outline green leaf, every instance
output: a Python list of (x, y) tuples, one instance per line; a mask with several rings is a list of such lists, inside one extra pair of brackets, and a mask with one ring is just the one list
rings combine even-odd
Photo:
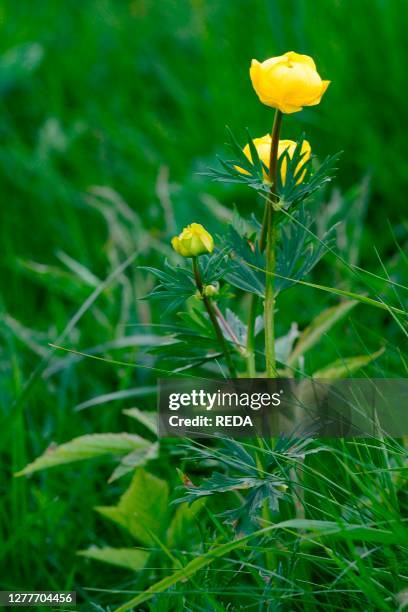
[(153, 460), (158, 458), (159, 452), (159, 446), (157, 442), (154, 442), (147, 450), (144, 448), (135, 450), (123, 457), (118, 465), (113, 472), (108, 481), (110, 483), (116, 480), (126, 474), (132, 471), (137, 467), (141, 467)]
[(93, 546), (85, 550), (78, 551), (77, 554), (84, 557), (132, 570), (137, 571), (143, 568), (146, 563), (150, 553), (145, 551), (131, 548), (118, 548), (106, 547), (100, 548)]
[(302, 519), (292, 519), (266, 527), (234, 540), (212, 548), (207, 552), (195, 558), (184, 567), (152, 585), (144, 592), (133, 598), (118, 608), (114, 612), (125, 612), (151, 599), (155, 594), (164, 592), (180, 581), (185, 581), (193, 576), (196, 572), (209, 565), (216, 559), (225, 556), (234, 550), (239, 549), (246, 546), (247, 542), (254, 538), (262, 537), (282, 529), (291, 530), (301, 530), (306, 532), (302, 534), (302, 540), (314, 540), (318, 538), (331, 537), (348, 541), (356, 540), (368, 543), (389, 544), (400, 544), (400, 534), (387, 530), (356, 524), (341, 524), (331, 521), (321, 521)]
[(356, 305), (358, 301), (345, 301), (336, 306), (327, 309), (319, 314), (305, 330), (301, 334), (294, 349), (287, 360), (287, 365), (292, 366), (296, 364), (297, 360), (315, 345), (328, 330), (332, 328), (335, 324), (349, 313)]
[[(333, 179), (336, 169), (336, 165), (339, 160), (341, 152), (327, 157), (316, 170), (312, 170), (312, 158), (302, 165), (300, 174), (305, 173), (305, 178), (298, 185), (299, 173), (297, 169), (305, 154), (301, 152), (303, 141), (303, 136), (298, 143), (291, 158), (287, 151), (278, 159), (277, 186), (277, 192), (280, 200), (279, 205), (287, 210), (290, 207), (294, 207), (307, 199), (315, 192)], [(286, 163), (285, 184), (282, 183), (281, 165)]]
[(151, 432), (156, 435), (158, 430), (157, 423), (157, 417), (156, 413), (139, 410), (138, 408), (122, 409), (122, 413), (130, 417), (135, 419), (141, 423)]
[(353, 374), (376, 359), (386, 350), (382, 348), (372, 354), (358, 356), (336, 360), (324, 368), (314, 373), (312, 378), (339, 379), (344, 378)]
[(102, 456), (109, 454), (116, 455), (123, 455), (137, 450), (147, 452), (152, 443), (144, 439), (139, 436), (126, 433), (107, 433), (105, 434), (93, 434), (81, 436), (61, 445), (53, 447), (49, 447), (43, 454), (23, 469), (15, 474), (17, 476), (27, 475), (37, 471), (60, 465)]
[[(138, 268), (148, 271), (154, 275), (159, 279), (159, 283), (145, 299), (156, 299), (167, 302), (167, 306), (162, 312), (162, 316), (176, 309), (184, 303), (187, 299), (196, 294), (197, 290), (193, 272), (191, 268), (191, 262), (189, 258), (187, 267), (178, 265), (174, 266), (167, 261), (165, 261), (163, 270), (142, 266)], [(210, 255), (205, 255), (200, 257), (198, 263), (200, 270), (202, 281), (204, 285), (215, 283), (224, 276), (230, 265), (228, 260), (227, 249), (217, 250)]]
[(154, 544), (154, 540), (149, 533), (160, 534), (167, 523), (168, 499), (168, 486), (166, 482), (140, 468), (136, 472), (129, 487), (121, 497), (117, 506), (101, 506), (95, 508), (101, 515), (111, 520), (125, 529), (138, 541), (148, 546)]
[(192, 532), (195, 527), (197, 517), (207, 501), (203, 498), (202, 498), (195, 501), (190, 505), (186, 503), (182, 504), (177, 508), (167, 531), (167, 545), (171, 548), (177, 548), (180, 546), (184, 545), (189, 533)]
[[(280, 238), (278, 244), (276, 256), (275, 290), (277, 294), (295, 284), (308, 274), (317, 264), (331, 245), (333, 238), (334, 227), (330, 228), (322, 237), (317, 237), (310, 231), (313, 221), (309, 212), (304, 207), (300, 207), (295, 213), (298, 223), (280, 223)], [(258, 242), (246, 232), (246, 225), (235, 221), (226, 235), (222, 237), (231, 254), (232, 264), (225, 274), (225, 280), (232, 285), (241, 289), (263, 297), (265, 293), (265, 254), (260, 252)]]
[[(298, 166), (303, 160), (305, 153), (301, 152), (303, 141), (303, 136), (298, 142), (291, 158), (287, 151), (279, 157), (278, 164), (276, 192), (279, 198), (279, 206), (285, 209), (296, 206), (307, 199), (315, 192), (333, 179), (340, 153), (327, 157), (315, 171), (312, 167), (312, 158), (302, 164), (302, 168), (298, 172)], [(228, 145), (234, 155), (234, 159), (228, 160), (217, 158), (222, 168), (211, 168), (202, 175), (211, 177), (214, 181), (245, 184), (254, 189), (264, 197), (269, 197), (271, 186), (270, 182), (266, 180), (263, 173), (269, 170), (260, 160), (252, 139), (247, 129), (247, 140), (252, 158), (252, 162), (243, 154), (243, 149), (238, 143), (231, 131), (227, 128), (230, 141)], [(281, 165), (286, 164), (285, 183), (282, 182), (281, 173)], [(305, 174), (304, 179), (298, 185), (299, 174)], [(242, 173), (242, 168), (247, 173)]]

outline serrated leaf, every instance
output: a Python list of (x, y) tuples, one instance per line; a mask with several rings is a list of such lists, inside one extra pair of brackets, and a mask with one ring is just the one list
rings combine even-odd
[(142, 569), (145, 565), (149, 556), (149, 552), (131, 548), (118, 548), (106, 547), (100, 548), (93, 546), (85, 550), (78, 551), (77, 554), (84, 557), (124, 568), (135, 571)]
[(341, 359), (335, 361), (324, 368), (315, 372), (312, 377), (318, 379), (341, 379), (350, 376), (363, 367), (369, 364), (376, 359), (386, 350), (382, 348), (376, 352), (368, 355), (363, 355)]
[(336, 306), (328, 308), (319, 314), (305, 330), (301, 333), (294, 349), (287, 360), (288, 367), (295, 365), (300, 356), (304, 355), (310, 349), (317, 344), (324, 334), (343, 318), (357, 305), (358, 301), (345, 301)]
[(142, 468), (138, 468), (129, 487), (121, 497), (117, 506), (101, 506), (95, 508), (101, 515), (111, 520), (125, 529), (138, 541), (147, 546), (153, 545), (155, 541), (149, 533), (160, 534), (167, 522), (166, 520), (168, 508), (168, 486), (166, 482), (147, 472)]
[(92, 434), (79, 437), (61, 445), (49, 448), (40, 456), (22, 470), (15, 474), (17, 476), (27, 475), (37, 471), (60, 465), (98, 457), (110, 454), (115, 455), (122, 455), (137, 450), (147, 451), (152, 443), (144, 439), (139, 436), (126, 433), (106, 433), (104, 434)]

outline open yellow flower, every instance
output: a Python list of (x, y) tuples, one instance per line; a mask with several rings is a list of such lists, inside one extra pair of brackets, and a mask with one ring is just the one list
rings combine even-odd
[(184, 257), (193, 257), (212, 252), (214, 248), (214, 242), (212, 237), (201, 224), (193, 223), (188, 226), (177, 236), (173, 237), (171, 244), (175, 251)]
[[(253, 143), (260, 159), (269, 169), (271, 143), (271, 134), (266, 134), (265, 136), (253, 139)], [(301, 148), (301, 153), (303, 156), (296, 168), (296, 174), (299, 174), (296, 184), (300, 184), (305, 179), (306, 169), (300, 173), (301, 169), (311, 157), (311, 148), (310, 144), (307, 140), (303, 140)], [(292, 140), (284, 139), (279, 141), (278, 150), (278, 160), (284, 152), (287, 151), (290, 158), (293, 157), (297, 143)], [(281, 179), (283, 184), (285, 184), (287, 169), (287, 160), (283, 159), (281, 166)], [(251, 163), (252, 159), (249, 145), (248, 143), (242, 150)], [(248, 172), (242, 168), (236, 167), (242, 174), (248, 174)], [(265, 179), (269, 179), (268, 174), (264, 171), (264, 175)]]
[(268, 59), (261, 63), (253, 58), (250, 69), (250, 75), (253, 86), (261, 102), (268, 106), (275, 108), (286, 114), (301, 111), (303, 106), (313, 106), (319, 103), (330, 82), (322, 80), (317, 71), (315, 63), (311, 57), (290, 51), (280, 56)]

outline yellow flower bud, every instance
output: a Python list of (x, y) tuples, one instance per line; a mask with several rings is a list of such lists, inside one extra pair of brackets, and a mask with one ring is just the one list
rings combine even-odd
[(301, 111), (303, 106), (313, 106), (319, 103), (330, 82), (322, 80), (317, 71), (315, 63), (311, 57), (290, 51), (281, 56), (270, 58), (261, 63), (253, 58), (250, 69), (250, 75), (253, 86), (261, 102), (268, 106), (278, 109), (282, 112), (287, 114)]
[(218, 294), (218, 287), (215, 285), (210, 284), (205, 286), (203, 292), (206, 297), (212, 297)]
[(214, 242), (212, 237), (204, 228), (201, 224), (193, 223), (182, 230), (179, 236), (174, 237), (171, 242), (172, 246), (176, 252), (185, 257), (192, 257), (212, 252), (214, 247)]
[[(259, 157), (262, 162), (269, 168), (271, 144), (271, 134), (267, 134), (260, 138), (255, 138), (253, 141)], [(290, 158), (292, 158), (297, 144), (295, 141), (285, 139), (279, 141), (278, 150), (278, 160), (284, 152), (287, 151)], [(301, 148), (301, 153), (303, 156), (296, 168), (296, 174), (298, 174), (306, 162), (310, 159), (311, 153), (311, 148), (310, 144), (307, 140), (303, 140)], [(281, 165), (281, 179), (283, 184), (285, 184), (287, 168), (287, 161), (285, 158)], [(252, 158), (249, 145), (248, 143), (242, 150), (251, 163), (252, 162)], [(306, 171), (305, 169), (299, 176), (295, 184), (299, 184), (304, 180)], [(242, 168), (236, 167), (241, 173), (248, 174), (248, 172)], [(269, 178), (267, 173), (264, 171), (265, 180)]]

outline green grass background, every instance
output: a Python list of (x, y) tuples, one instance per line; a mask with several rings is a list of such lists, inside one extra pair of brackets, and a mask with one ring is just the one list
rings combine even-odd
[[(21, 416), (12, 414), (10, 406), (42, 356), (99, 281), (136, 248), (141, 250), (140, 263), (157, 263), (166, 252), (170, 233), (191, 221), (204, 222), (213, 231), (221, 230), (208, 201), (250, 212), (256, 206), (249, 193), (212, 184), (197, 174), (223, 151), (226, 124), (243, 140), (246, 126), (255, 137), (265, 134), (271, 127), (272, 112), (258, 103), (247, 74), (251, 58), (263, 59), (291, 50), (313, 55), (323, 78), (333, 81), (321, 105), (285, 119), (283, 137), (298, 137), (304, 130), (318, 157), (343, 149), (337, 183), (342, 193), (342, 211), (348, 214), (356, 252), (352, 261), (383, 275), (376, 248), (396, 281), (405, 282), (394, 236), (406, 248), (408, 158), (406, 152), (408, 74), (406, 70), (408, 6), (404, 0), (155, 0), (95, 0), (55, 2), (48, 0), (3, 0), (0, 5), (0, 317), (0, 401), (2, 418), (12, 417), (1, 431), (0, 496), (1, 581), (3, 588), (66, 588), (74, 584), (100, 587), (127, 584), (122, 572), (90, 564), (75, 556), (76, 549), (117, 538), (116, 530), (99, 521), (91, 507), (114, 500), (123, 489), (122, 482), (106, 487), (106, 467), (95, 463), (42, 474), (29, 481), (11, 479), (11, 474), (43, 451), (52, 440), (61, 442), (84, 433), (130, 429), (120, 410), (130, 402), (111, 402), (78, 412), (73, 409), (82, 401), (113, 391), (154, 383), (150, 373), (81, 362), (39, 379), (23, 403)], [(105, 291), (64, 343), (80, 349), (118, 340), (136, 331), (127, 324), (160, 322), (159, 312), (136, 299), (146, 293), (152, 281), (134, 270)], [(390, 345), (376, 374), (393, 375), (404, 372), (400, 351), (404, 338), (390, 316), (360, 306), (353, 325), (335, 330), (311, 359), (318, 365), (345, 354), (355, 354)], [(330, 296), (298, 289), (297, 297), (282, 297), (281, 333), (296, 319), (302, 326), (332, 301)], [(315, 272), (317, 282), (353, 288), (353, 279), (331, 259)], [(367, 176), (371, 182), (364, 214), (352, 216)], [(120, 354), (112, 347), (103, 354), (137, 361), (140, 349), (136, 344)], [(104, 203), (105, 217), (89, 200), (95, 186), (111, 188), (96, 198)], [(137, 405), (152, 407), (153, 398), (144, 396)]]

